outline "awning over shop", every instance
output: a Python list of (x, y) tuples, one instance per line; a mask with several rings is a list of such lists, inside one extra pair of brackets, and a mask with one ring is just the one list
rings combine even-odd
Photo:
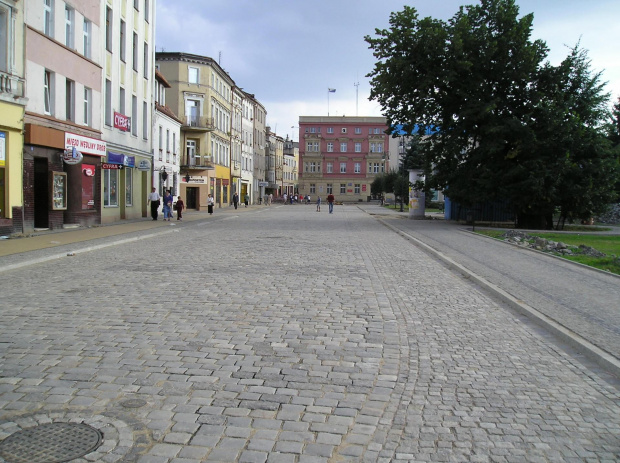
[(135, 157), (111, 152), (108, 152), (108, 163), (119, 164), (128, 167), (135, 167)]

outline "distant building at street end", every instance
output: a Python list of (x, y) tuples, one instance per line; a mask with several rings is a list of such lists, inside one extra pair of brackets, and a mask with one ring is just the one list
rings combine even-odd
[(389, 137), (386, 117), (351, 117), (299, 116), (299, 193), (303, 195), (322, 196), (333, 194), (337, 202), (357, 202), (366, 201), (371, 194), (370, 187), (376, 177), (389, 171)]

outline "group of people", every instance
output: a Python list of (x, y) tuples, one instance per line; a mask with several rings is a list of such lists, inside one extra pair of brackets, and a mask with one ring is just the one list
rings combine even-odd
[[(333, 212), (333, 208), (335, 200), (335, 199), (334, 195), (330, 193), (327, 197), (329, 212), (331, 215)], [(319, 196), (317, 197), (316, 208), (316, 212), (320, 212), (321, 201), (321, 197)]]
[(176, 202), (175, 202), (170, 190), (166, 190), (162, 199), (155, 187), (153, 187), (148, 199), (148, 203), (150, 204), (152, 220), (158, 220), (158, 210), (162, 200), (163, 200), (163, 206), (162, 210), (164, 217), (163, 221), (170, 221), (173, 217), (173, 209), (177, 211), (177, 220), (182, 222), (182, 212), (184, 209), (184, 203), (180, 195), (178, 197)]
[[(239, 195), (235, 192), (233, 195), (233, 204), (235, 209), (237, 209), (239, 201)], [(249, 196), (250, 195), (246, 194), (244, 196), (244, 204), (246, 208), (248, 207), (249, 203)]]
[[(173, 208), (177, 213), (177, 220), (182, 222), (182, 213), (185, 207), (181, 196), (177, 196), (177, 201), (175, 202), (170, 190), (166, 190), (162, 199), (154, 186), (148, 197), (148, 202), (151, 208), (151, 214), (152, 220), (158, 220), (158, 210), (163, 198), (163, 209), (164, 221), (170, 221), (173, 217)], [(298, 201), (302, 202), (305, 198), (307, 205), (311, 200), (311, 195), (302, 196), (292, 195), (290, 197), (291, 204)], [(208, 213), (213, 215), (214, 201), (213, 194), (209, 194), (207, 200)], [(330, 193), (327, 197), (329, 209), (329, 214), (333, 213), (333, 207), (335, 200), (334, 195)], [(235, 210), (239, 203), (239, 195), (235, 192), (232, 199)], [(316, 210), (320, 213), (321, 199), (319, 195), (316, 201)], [(244, 197), (245, 208), (249, 206), (249, 196), (247, 193)], [(268, 205), (270, 205), (273, 197), (271, 194), (266, 197)], [(285, 205), (287, 200), (287, 193), (283, 194)]]

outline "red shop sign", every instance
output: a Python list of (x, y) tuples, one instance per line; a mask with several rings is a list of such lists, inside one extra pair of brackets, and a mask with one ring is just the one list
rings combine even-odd
[(125, 167), (121, 164), (118, 164), (102, 163), (102, 169), (107, 170), (121, 170)]
[(130, 131), (131, 127), (131, 118), (120, 113), (116, 112), (114, 112), (114, 127), (119, 129), (123, 131)]

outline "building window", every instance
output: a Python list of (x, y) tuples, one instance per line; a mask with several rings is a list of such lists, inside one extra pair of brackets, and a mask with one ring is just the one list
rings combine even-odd
[(199, 68), (193, 67), (188, 67), (188, 82), (192, 84), (199, 84)]
[(346, 162), (341, 162), (340, 165), (340, 173), (346, 173)]
[(44, 4), (44, 31), (43, 29), (44, 34), (50, 37), (54, 37), (54, 0), (43, 0)]
[(149, 22), (150, 14), (150, 0), (145, 0), (144, 5), (144, 11), (145, 21)]
[(111, 53), (112, 51), (113, 38), (112, 34), (113, 22), (113, 13), (111, 7), (106, 7), (106, 50)]
[(143, 129), (142, 127), (143, 133), (143, 138), (144, 140), (148, 140), (148, 104), (145, 100), (143, 103)]
[(334, 150), (334, 143), (332, 142), (328, 142), (327, 145), (327, 152), (333, 152)]
[(357, 174), (361, 173), (361, 163), (357, 162), (354, 165), (354, 173), (358, 173)]
[(355, 134), (361, 134), (362, 131), (360, 127), (356, 127), (355, 130)]
[(126, 194), (125, 203), (126, 206), (132, 206), (133, 204), (132, 200), (133, 194), (133, 169), (129, 168), (125, 169), (126, 174), (125, 179), (125, 190)]
[(326, 189), (327, 194), (333, 194), (333, 185), (331, 184), (327, 184)]
[(161, 126), (159, 126), (158, 146), (159, 156), (159, 161), (162, 161), (163, 157), (163, 127)]
[(126, 62), (126, 25), (125, 21), (121, 20), (120, 27), (120, 58), (122, 62)]
[(313, 126), (310, 130), (311, 133), (316, 133), (316, 128), (314, 127)]
[(51, 71), (45, 70), (44, 75), (44, 113), (48, 115), (52, 115), (53, 111), (54, 99), (53, 88), (53, 74)]
[(340, 152), (347, 152), (347, 142), (341, 142), (340, 145)]
[(121, 114), (126, 115), (126, 96), (125, 89), (121, 87), (120, 86), (119, 93), (119, 111)]
[(134, 32), (133, 35), (132, 52), (133, 50), (133, 70), (137, 72), (138, 70), (138, 48), (137, 50), (138, 44), (138, 36), (136, 32)]
[(361, 185), (359, 184), (354, 184), (354, 193), (359, 195), (361, 192)]
[(328, 127), (327, 129), (327, 133), (329, 134), (333, 134), (334, 132), (333, 127)]
[(344, 195), (345, 193), (346, 195), (346, 184), (342, 183), (340, 185), (340, 194)]
[(315, 162), (312, 162), (308, 165), (310, 165), (310, 172), (313, 173), (317, 172), (317, 166)]
[(326, 173), (333, 173), (333, 162), (327, 162), (326, 165)]
[(66, 102), (65, 109), (65, 116), (67, 121), (71, 121), (75, 122), (75, 82), (69, 79), (66, 79), (66, 87), (65, 98)]
[(381, 133), (379, 128), (375, 128), (374, 131), (375, 134), (379, 134)]
[(148, 45), (145, 41), (144, 44), (144, 54), (143, 58), (144, 64), (144, 69), (143, 74), (144, 78), (148, 79), (149, 75), (149, 52)]
[(370, 146), (370, 152), (373, 153), (382, 153), (383, 151), (383, 143), (371, 143)]
[(312, 183), (310, 185), (310, 194), (315, 194), (316, 192), (316, 185)]
[(345, 127), (341, 128), (341, 133), (343, 133), (343, 134), (347, 133), (347, 129), (348, 128)]
[(91, 48), (92, 48), (91, 41), (92, 27), (92, 23), (88, 20), (84, 18), (83, 27), (83, 54), (86, 58), (90, 59), (92, 55)]
[(112, 126), (112, 85), (111, 81), (106, 79), (105, 84), (105, 118), (104, 123), (108, 126)]
[(74, 25), (75, 11), (67, 5), (65, 5), (65, 45), (69, 48), (74, 49)]
[(133, 1), (134, 5), (134, 9), (138, 11), (139, 11), (139, 5), (140, 1), (139, 0), (135, 0)]
[(118, 197), (117, 193), (118, 189), (118, 176), (119, 170), (105, 169), (103, 172), (104, 203), (104, 207), (118, 206)]
[(137, 136), (137, 125), (138, 115), (137, 98), (136, 96), (132, 96), (132, 111), (131, 128), (131, 132), (133, 136)]
[(88, 126), (92, 126), (92, 91), (89, 87), (84, 87), (83, 111), (83, 121), (84, 125)]
[(361, 144), (360, 142), (356, 142), (355, 145), (355, 152), (361, 152)]

